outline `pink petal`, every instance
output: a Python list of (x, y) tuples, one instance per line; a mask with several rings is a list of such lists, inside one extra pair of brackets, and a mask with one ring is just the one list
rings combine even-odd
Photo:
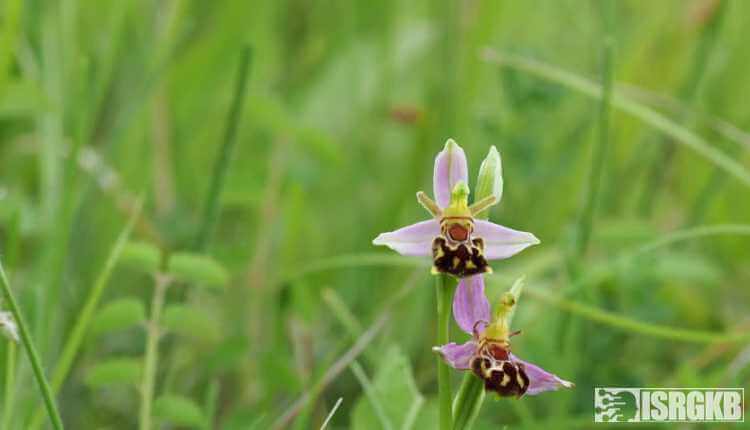
[(489, 260), (507, 258), (517, 253), (530, 246), (540, 243), (540, 241), (531, 233), (514, 230), (488, 221), (480, 220), (475, 220), (475, 228), (473, 236), (478, 237), (483, 239), (485, 244), (485, 257)]
[(431, 255), (431, 248), (433, 239), (440, 234), (440, 226), (439, 221), (433, 219), (416, 223), (402, 228), (398, 230), (381, 234), (373, 240), (373, 245), (385, 245), (403, 255), (412, 256), (427, 256)]
[(476, 350), (477, 346), (476, 342), (472, 340), (462, 344), (451, 343), (438, 347), (434, 347), (433, 350), (439, 353), (446, 362), (448, 364), (452, 367), (459, 370), (466, 370), (470, 368), (470, 362), (472, 357)]
[(463, 181), (468, 185), (468, 173), (467, 160), (463, 149), (450, 138), (444, 148), (437, 156), (435, 160), (433, 182), (435, 200), (439, 207), (444, 208), (448, 206), (450, 202), (451, 191), (458, 182)]
[(479, 274), (468, 278), (461, 279), (456, 290), (453, 302), (453, 311), (455, 320), (461, 329), (468, 334), (472, 334), (475, 328), (481, 333), (485, 325), (490, 323), (490, 305), (485, 295), (485, 288), (483, 275)]
[(526, 373), (529, 379), (529, 386), (525, 394), (528, 395), (535, 395), (547, 391), (553, 391), (562, 388), (570, 388), (575, 387), (573, 383), (562, 379), (555, 375), (535, 365), (519, 359), (515, 355), (511, 354), (511, 360), (520, 362), (524, 364)]

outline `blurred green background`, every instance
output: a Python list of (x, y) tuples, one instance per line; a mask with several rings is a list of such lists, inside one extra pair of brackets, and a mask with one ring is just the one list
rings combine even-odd
[[(165, 271), (177, 278), (166, 290), (154, 377), (153, 428), (318, 429), (338, 398), (344, 398), (328, 429), (435, 429), (434, 289), (427, 262), (402, 258), (370, 244), (377, 234), (426, 217), (413, 196), (420, 189), (431, 192), (432, 162), (448, 136), (457, 139), (469, 156), (471, 182), (490, 146), (496, 145), (504, 160), (505, 194), (490, 216), (495, 222), (535, 233), (543, 242), (512, 259), (495, 263), (487, 294), (496, 299), (522, 273), (529, 284), (513, 324), (524, 333), (513, 340), (516, 354), (578, 384), (575, 389), (516, 400), (486, 400), (475, 428), (602, 428), (592, 423), (593, 386), (748, 387), (750, 351), (747, 338), (714, 339), (713, 335), (749, 331), (750, 277), (750, 156), (749, 55), (750, 3), (742, 1), (615, 1), (608, 17), (602, 1), (385, 1), (1, 0), (0, 26), (0, 253), (49, 375), (56, 371), (86, 302), (94, 299), (91, 319), (57, 396), (67, 429), (137, 429), (148, 368), (144, 358), (155, 296), (154, 271)], [(0, 424), (4, 430), (46, 425), (38, 390), (22, 348), (0, 342)], [(598, 87), (603, 75), (615, 80), (614, 95), (642, 116), (613, 107), (607, 133), (602, 134)], [(606, 145), (598, 198), (592, 199), (589, 175), (599, 145)], [(579, 247), (584, 203), (596, 202), (588, 247)], [(238, 90), (238, 68), (247, 45), (252, 51), (245, 92)], [(114, 243), (137, 212), (140, 197), (144, 208), (123, 250)], [(602, 67), (603, 48), (612, 40), (611, 67)], [(586, 79), (595, 91), (587, 95), (569, 79)], [(235, 118), (229, 113), (236, 95), (245, 106)], [(451, 337), (459, 342), (465, 336), (454, 326)]]

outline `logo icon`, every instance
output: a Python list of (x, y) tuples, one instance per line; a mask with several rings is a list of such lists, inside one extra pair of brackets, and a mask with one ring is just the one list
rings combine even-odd
[(638, 390), (605, 388), (599, 388), (595, 390), (595, 422), (632, 422), (637, 420), (639, 409), (639, 403), (637, 400)]
[(698, 388), (643, 388), (599, 387), (594, 389), (594, 422), (744, 422), (744, 388), (718, 388), (714, 389)]

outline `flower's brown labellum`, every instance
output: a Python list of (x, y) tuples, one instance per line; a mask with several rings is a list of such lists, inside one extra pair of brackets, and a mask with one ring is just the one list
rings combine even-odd
[[(479, 238), (475, 238), (470, 241), (452, 243), (444, 237), (440, 236), (433, 240), (432, 246), (433, 260), (433, 270), (440, 273), (447, 273), (455, 276), (461, 278), (492, 271), (491, 270), (483, 254), (484, 246), (483, 240)], [(453, 228), (449, 230), (450, 234), (461, 235), (457, 228)], [(468, 239), (468, 233), (465, 237)]]
[(476, 355), (472, 359), (470, 363), (471, 368), (474, 374), (484, 381), (486, 391), (492, 391), (503, 397), (508, 397), (512, 396), (519, 397), (523, 396), (527, 390), (529, 385), (529, 379), (527, 375), (523, 364), (510, 359), (507, 350), (501, 346), (488, 343), (484, 348), (480, 348)]

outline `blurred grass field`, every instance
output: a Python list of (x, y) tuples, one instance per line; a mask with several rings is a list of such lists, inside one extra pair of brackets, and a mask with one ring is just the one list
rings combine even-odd
[[(529, 290), (521, 299), (515, 325), (524, 332), (513, 343), (518, 354), (576, 383), (576, 389), (517, 400), (486, 400), (475, 428), (604, 428), (592, 423), (592, 386), (696, 387), (747, 387), (750, 380), (750, 341), (734, 334), (750, 332), (750, 133), (750, 55), (750, 3), (736, 0), (615, 1), (608, 21), (601, 1), (283, 1), (2, 0), (0, 10), (0, 255), (49, 376), (56, 371), (96, 284), (103, 291), (56, 398), (68, 429), (126, 429), (138, 427), (155, 286), (152, 273), (167, 270), (178, 278), (166, 291), (154, 377), (153, 428), (318, 429), (338, 398), (343, 399), (328, 429), (435, 429), (435, 298), (427, 262), (402, 258), (370, 244), (377, 233), (425, 218), (414, 192), (431, 191), (432, 159), (450, 136), (467, 150), (472, 181), (491, 144), (503, 157), (505, 192), (491, 219), (536, 234), (543, 243), (495, 266), (488, 293), (494, 299), (525, 273)], [(48, 426), (36, 384), (23, 349), (3, 340), (0, 345), (0, 430)], [(588, 249), (577, 253), (582, 208), (588, 197), (594, 147), (607, 145)], [(602, 136), (599, 91), (604, 72), (615, 81), (610, 125)], [(247, 46), (251, 50), (246, 91), (238, 91), (238, 68)], [(114, 242), (137, 216), (128, 244), (120, 250)], [(612, 40), (611, 68), (601, 68), (606, 40)], [(236, 119), (229, 114), (237, 93), (244, 105)], [(229, 125), (237, 126), (234, 146), (226, 144)], [(594, 89), (588, 94), (575, 83), (583, 79)], [(454, 325), (453, 340), (463, 336)]]

